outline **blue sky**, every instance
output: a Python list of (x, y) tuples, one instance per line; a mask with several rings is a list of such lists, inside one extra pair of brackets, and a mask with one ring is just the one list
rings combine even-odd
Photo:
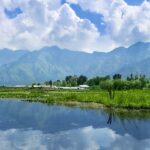
[(20, 14), (23, 13), (21, 9), (18, 7), (14, 8), (16, 9), (9, 9), (5, 8), (4, 11), (6, 15), (8, 18), (12, 19), (16, 17)]
[(45, 46), (53, 46), (55, 45), (60, 47), (69, 49), (74, 50), (90, 52), (95, 51), (109, 51), (117, 47), (123, 46), (127, 47), (139, 41), (144, 42), (150, 42), (150, 22), (149, 24), (150, 16), (150, 0), (145, 1), (141, 0), (97, 0), (44, 0), (46, 1), (33, 0), (11, 1), (1, 0), (0, 10), (4, 12), (0, 14), (0, 35), (2, 40), (0, 42), (0, 48), (25, 49), (33, 50), (41, 48)]
[(128, 4), (133, 5), (139, 5), (144, 1), (142, 0), (125, 0)]

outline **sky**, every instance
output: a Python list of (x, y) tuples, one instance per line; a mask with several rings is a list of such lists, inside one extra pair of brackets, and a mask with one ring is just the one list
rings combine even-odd
[(122, 46), (127, 47), (137, 42), (150, 42), (150, 0), (20, 0), (1, 0), (0, 11), (0, 49), (7, 48), (16, 50), (21, 49), (35, 50), (47, 46), (57, 46), (61, 48), (64, 48), (77, 51), (83, 51), (87, 52), (100, 51), (106, 52), (118, 47)]

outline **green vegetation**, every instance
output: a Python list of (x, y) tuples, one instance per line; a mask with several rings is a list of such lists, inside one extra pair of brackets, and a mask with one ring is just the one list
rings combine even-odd
[[(82, 75), (79, 76), (79, 77), (75, 75), (73, 76), (66, 76), (65, 80), (47, 81), (45, 83), (46, 85), (50, 85), (51, 88), (53, 84), (54, 85), (58, 87), (64, 86), (65, 87), (73, 87), (85, 84), (89, 85), (91, 88), (92, 89), (101, 89), (106, 90), (110, 93), (112, 93), (112, 91), (119, 90), (123, 90), (138, 89), (149, 88), (150, 86), (150, 82), (148, 78), (147, 79), (145, 75), (135, 75), (135, 76), (132, 74), (128, 76), (127, 76), (126, 80), (124, 77), (122, 80), (122, 75), (120, 74), (116, 74), (111, 77), (110, 76), (100, 77), (99, 76), (92, 78), (88, 79), (86, 76)], [(112, 94), (110, 94), (110, 98), (113, 98)], [(37, 83), (38, 86), (41, 83)]]
[(73, 103), (71, 104), (76, 104), (76, 102), (84, 103), (88, 103), (90, 106), (92, 102), (93, 103), (97, 105), (102, 105), (107, 107), (118, 108), (140, 109), (150, 109), (150, 89), (145, 89), (141, 90), (141, 89), (128, 90), (118, 91), (120, 90), (115, 91), (115, 95), (114, 100), (110, 99), (109, 94), (107, 91), (103, 90), (82, 90), (84, 91), (78, 90), (48, 90), (44, 89), (26, 88), (7, 88), (3, 87), (1, 88), (0, 89), (0, 98), (22, 99), (23, 100), (34, 101), (46, 103), (55, 103), (62, 104), (60, 103), (66, 104)]
[[(44, 83), (49, 86), (49, 88), (45, 87), (46, 88), (38, 86), (36, 87), (33, 86), (37, 83), (33, 83), (31, 87), (25, 88), (15, 88), (1, 87), (0, 90), (0, 98), (14, 98), (26, 100), (31, 101), (39, 101), (44, 103), (75, 104), (94, 104), (94, 106), (105, 106), (111, 108), (117, 108), (140, 109), (150, 109), (150, 82), (146, 77), (145, 75), (132, 75), (132, 74), (125, 79), (122, 79), (122, 76), (119, 74), (115, 74), (114, 76), (96, 77), (89, 79), (85, 76), (82, 75), (78, 77), (79, 76), (68, 76), (64, 79), (66, 80), (48, 81)], [(63, 90), (58, 87), (65, 86), (75, 87), (81, 85), (86, 84), (90, 86), (90, 88), (89, 89), (75, 90)], [(40, 83), (36, 84), (40, 86)], [(57, 86), (55, 87), (53, 89), (53, 86)]]
[[(122, 79), (122, 75), (120, 74), (116, 74), (112, 76), (112, 78), (109, 76), (101, 77), (97, 77), (99, 76), (89, 79), (85, 76), (82, 75), (78, 77), (79, 76), (73, 75), (75, 76), (67, 76), (64, 81), (63, 79), (62, 81), (58, 80), (52, 83), (51, 81), (50, 84), (51, 82), (50, 86), (55, 85), (58, 87), (65, 86), (78, 86), (82, 84), (88, 84), (92, 90), (95, 89), (103, 90), (107, 91), (109, 95), (109, 99), (114, 99), (116, 94), (116, 91), (123, 91), (135, 89), (139, 89), (141, 90), (145, 88), (149, 88), (150, 86), (150, 82), (148, 78), (147, 79), (145, 75), (136, 75), (130, 74), (130, 76), (126, 76), (128, 77), (126, 79)], [(48, 82), (45, 83), (49, 83), (49, 80)]]
[(47, 82), (48, 84), (49, 82), (52, 83), (48, 85), (51, 85), (53, 85), (51, 84), (58, 86), (65, 86), (63, 87), (68, 86), (72, 86), (72, 87), (80, 85), (87, 83), (88, 78), (86, 76), (82, 75), (79, 76), (79, 77), (75, 75), (73, 76), (69, 75), (71, 76), (66, 76), (65, 80), (59, 81), (61, 80), (54, 81), (53, 83), (50, 79), (50, 81), (47, 81), (45, 82), (48, 86)]

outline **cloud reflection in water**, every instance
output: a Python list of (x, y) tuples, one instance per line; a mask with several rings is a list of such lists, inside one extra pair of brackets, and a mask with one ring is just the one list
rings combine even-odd
[(73, 130), (64, 131), (52, 134), (48, 134), (48, 133), (44, 134), (43, 131), (27, 129), (29, 130), (11, 129), (3, 131), (0, 131), (0, 149), (3, 150), (17, 150), (15, 149), (31, 150), (81, 150), (128, 150), (126, 149), (133, 150), (148, 150), (150, 146), (150, 139), (140, 140), (140, 141), (134, 138), (128, 134), (126, 134), (122, 136), (118, 134), (117, 134), (112, 130), (108, 128), (98, 128), (96, 129), (91, 126)]

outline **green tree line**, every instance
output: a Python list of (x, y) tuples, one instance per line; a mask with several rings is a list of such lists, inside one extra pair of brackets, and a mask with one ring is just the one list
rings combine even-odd
[(72, 76), (70, 75), (65, 77), (65, 79), (63, 80), (52, 81), (52, 80), (45, 82), (46, 85), (50, 85), (50, 86), (54, 85), (59, 86), (68, 86), (73, 87), (85, 84), (89, 85), (92, 88), (99, 88), (103, 89), (107, 86), (112, 86), (113, 89), (117, 90), (121, 90), (138, 89), (142, 89), (147, 87), (148, 89), (150, 86), (150, 82), (148, 78), (144, 75), (135, 75), (131, 74), (125, 78), (124, 77), (123, 79), (121, 74), (115, 74), (111, 77), (112, 76), (108, 76), (110, 75), (102, 77), (98, 76), (91, 78), (89, 78), (83, 75), (78, 76), (76, 75)]
[(86, 84), (90, 86), (90, 89), (100, 89), (105, 90), (108, 92), (110, 99), (113, 99), (115, 96), (115, 91), (118, 90), (124, 90), (137, 89), (150, 88), (150, 80), (144, 75), (135, 75), (131, 74), (125, 78), (124, 77), (123, 79), (121, 74), (114, 74), (113, 76), (109, 76), (109, 75), (103, 77), (99, 76), (93, 77), (94, 78), (89, 78), (86, 76), (82, 75), (78, 76), (76, 75), (70, 76), (72, 75), (66, 76), (64, 80), (59, 80), (53, 81), (51, 80), (44, 83), (47, 85), (54, 86), (61, 87), (59, 86), (68, 87), (75, 87), (81, 85)]

